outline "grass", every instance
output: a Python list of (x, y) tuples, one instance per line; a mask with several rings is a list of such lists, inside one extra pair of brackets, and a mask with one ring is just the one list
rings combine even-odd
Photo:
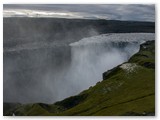
[[(103, 115), (120, 115), (125, 113), (131, 111), (131, 108), (135, 106), (134, 102), (133, 101), (143, 96), (147, 96), (154, 95), (154, 70), (150, 70), (142, 67), (138, 69), (138, 71), (129, 76), (125, 74), (125, 71), (121, 71), (119, 74), (112, 77), (107, 80), (103, 81), (98, 85), (92, 88), (91, 93), (87, 100), (80, 104), (76, 106), (57, 115), (102, 115), (102, 112), (99, 111), (107, 111), (114, 108), (118, 105), (119, 109), (115, 109), (111, 111), (113, 114), (106, 112), (103, 113)], [(154, 107), (154, 99), (150, 100), (149, 98), (150, 101), (143, 101), (143, 104), (138, 105), (139, 109), (139, 110), (149, 112), (151, 112), (144, 108), (145, 107), (151, 107), (145, 105), (149, 103), (153, 104), (152, 107)], [(124, 112), (118, 110), (123, 108), (123, 104), (128, 102), (128, 106), (128, 107), (125, 108)], [(139, 113), (138, 108), (136, 112), (136, 110), (133, 112)], [(111, 87), (110, 88), (107, 92), (107, 87)], [(133, 102), (130, 102), (128, 101), (132, 101)], [(153, 112), (155, 111), (150, 110)]]

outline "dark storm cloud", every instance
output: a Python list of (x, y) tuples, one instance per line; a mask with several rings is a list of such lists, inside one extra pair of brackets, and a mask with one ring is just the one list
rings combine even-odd
[[(84, 4), (86, 5), (80, 4), (39, 4), (26, 4), (28, 5), (20, 4), (5, 4), (4, 7), (4, 17), (5, 15), (5, 10), (25, 10), (40, 11), (44, 11), (46, 12), (46, 16), (44, 17), (47, 17), (47, 12), (50, 12), (51, 17), (65, 17), (67, 18), (68, 16), (71, 18), (96, 18), (104, 19), (125, 20), (144, 21), (155, 21), (155, 5), (151, 5), (135, 4), (111, 4)], [(54, 16), (51, 12), (66, 13), (71, 13), (72, 15), (66, 15), (64, 16), (63, 14), (61, 15), (56, 14), (56, 16)]]

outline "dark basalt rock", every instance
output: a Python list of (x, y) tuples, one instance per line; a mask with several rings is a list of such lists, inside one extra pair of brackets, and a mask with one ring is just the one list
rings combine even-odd
[(144, 65), (142, 66), (146, 66), (145, 67), (154, 69), (155, 67), (155, 63), (147, 62), (146, 62), (142, 64)]
[(67, 98), (62, 101), (58, 102), (55, 103), (55, 105), (61, 106), (67, 109), (71, 108), (82, 102), (86, 99), (88, 95), (87, 94), (84, 94), (80, 95)]
[(116, 73), (120, 70), (119, 66), (116, 67), (105, 72), (104, 72), (102, 76), (103, 76), (103, 80), (105, 80), (112, 76), (112, 75)]

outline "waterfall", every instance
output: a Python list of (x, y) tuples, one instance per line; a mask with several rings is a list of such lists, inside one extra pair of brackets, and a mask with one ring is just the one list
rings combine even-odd
[(83, 90), (88, 88), (91, 86), (95, 85), (97, 82), (102, 80), (102, 73), (126, 61), (134, 54), (139, 51), (140, 44), (147, 40), (153, 39), (154, 38), (154, 34), (139, 33), (127, 33), (123, 34), (110, 34), (102, 35), (86, 38), (83, 39), (77, 42), (73, 43), (70, 44), (71, 48), (71, 64), (66, 76), (66, 81), (70, 84), (69, 88), (72, 94), (76, 94)]
[[(5, 100), (10, 102), (30, 103), (41, 102), (48, 103), (52, 103), (77, 94), (93, 85), (102, 80), (102, 74), (106, 71), (113, 68), (118, 65), (126, 61), (135, 53), (139, 51), (140, 44), (148, 40), (154, 40), (154, 33), (113, 33), (111, 34), (104, 34), (96, 36), (88, 37), (72, 43), (59, 46), (57, 44), (46, 46), (45, 45), (45, 49), (26, 49), (23, 51), (19, 51), (19, 49), (15, 49), (14, 51), (8, 51), (5, 57), (5, 73), (4, 71), (5, 84), (4, 88), (5, 94)], [(14, 91), (12, 93), (9, 91)]]

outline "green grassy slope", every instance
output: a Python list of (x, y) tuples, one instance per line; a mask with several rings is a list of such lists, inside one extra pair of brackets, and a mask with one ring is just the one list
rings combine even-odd
[(78, 95), (74, 96), (68, 98), (50, 105), (46, 104), (39, 103), (33, 104), (28, 104), (19, 106), (11, 112), (5, 115), (12, 115), (13, 113), (16, 115), (43, 115), (72, 116), (70, 115), (83, 116), (108, 116), (131, 115), (154, 115), (155, 111), (155, 45), (154, 41), (149, 41), (141, 45), (139, 52), (131, 57), (128, 62), (122, 64), (109, 71), (103, 73), (103, 81), (99, 82), (94, 86), (89, 88), (89, 89), (82, 92)]

